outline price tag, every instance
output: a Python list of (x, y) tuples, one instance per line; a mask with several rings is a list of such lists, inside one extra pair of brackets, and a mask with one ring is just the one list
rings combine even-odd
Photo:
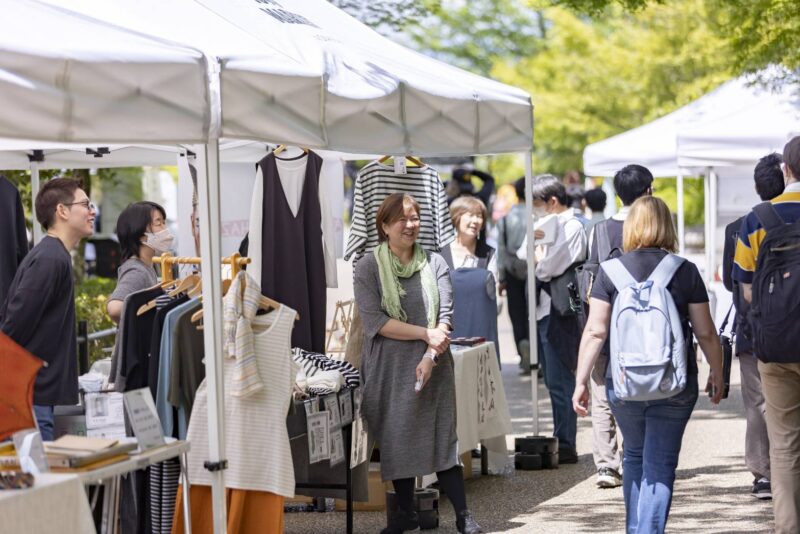
[(394, 174), (407, 174), (406, 159), (404, 156), (396, 156), (393, 158), (394, 162)]
[(355, 467), (366, 461), (367, 461), (369, 453), (368, 448), (368, 437), (363, 417), (358, 417), (353, 421), (352, 434), (351, 461), (351, 468)]
[(340, 392), (339, 396), (339, 400), (341, 420), (341, 424), (345, 426), (352, 423), (353, 419), (352, 391), (348, 389)]
[(362, 400), (363, 396), (361, 387), (357, 387), (353, 392), (353, 407), (354, 413), (353, 417), (356, 419), (361, 416), (361, 408)]
[(329, 417), (328, 412), (318, 412), (307, 416), (307, 431), (310, 463), (316, 463), (330, 458)]
[(165, 441), (161, 425), (149, 387), (124, 392), (124, 403), (131, 426), (137, 439), (140, 450), (144, 451), (164, 445)]
[(340, 408), (336, 392), (325, 397), (324, 400), (325, 411), (331, 415), (329, 420), (331, 433), (335, 429), (341, 428), (342, 423), (340, 413)]
[(341, 463), (345, 460), (344, 440), (342, 428), (338, 428), (330, 434), (330, 466), (332, 467)]
[(307, 416), (318, 412), (319, 410), (318, 398), (315, 397), (304, 401), (304, 405), (305, 411)]

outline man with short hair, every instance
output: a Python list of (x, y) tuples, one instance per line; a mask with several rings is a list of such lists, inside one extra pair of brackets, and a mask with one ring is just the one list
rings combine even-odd
[[(606, 371), (609, 355), (609, 347), (607, 342), (597, 360), (591, 374), (591, 412), (593, 436), (593, 457), (598, 473), (596, 484), (602, 488), (613, 488), (623, 484), (620, 473), (621, 459), (617, 439), (616, 423), (607, 400), (606, 385)], [(586, 266), (598, 266), (602, 262), (621, 255), (623, 251), (623, 226), (633, 202), (643, 196), (652, 194), (653, 175), (646, 167), (634, 164), (625, 166), (614, 175), (614, 188), (623, 205), (619, 212), (610, 218), (594, 225), (590, 238), (590, 252)], [(601, 239), (597, 239), (599, 234), (604, 234)]]
[(499, 221), (497, 229), (498, 250), (497, 254), (498, 284), (499, 294), (507, 294), (508, 312), (511, 322), (516, 347), (520, 356), (520, 366), (525, 374), (530, 372), (530, 350), (528, 312), (528, 301), (526, 292), (527, 276), (527, 261), (517, 257), (517, 251), (524, 241), (526, 234), (525, 178), (521, 177), (514, 184), (516, 194), (518, 201), (511, 209), (509, 213)]
[(589, 220), (589, 225), (587, 228), (587, 232), (591, 232), (594, 226), (605, 219), (604, 211), (607, 204), (607, 194), (600, 188), (599, 187), (586, 191), (585, 198), (587, 206), (591, 211), (591, 217)]
[[(770, 478), (769, 440), (765, 415), (765, 404), (757, 359), (753, 352), (752, 334), (748, 324), (747, 314), (749, 305), (742, 297), (742, 289), (739, 283), (733, 279), (733, 267), (734, 255), (739, 236), (739, 231), (745, 218), (745, 215), (729, 224), (725, 230), (725, 240), (723, 258), (723, 282), (727, 290), (732, 292), (735, 311), (735, 353), (739, 360), (741, 377), (741, 387), (746, 416), (745, 457), (745, 464), (754, 476), (754, 481), (750, 492), (758, 499), (768, 499), (772, 497)], [(755, 189), (762, 201), (769, 201), (784, 192), (785, 184), (781, 167), (782, 159), (779, 154), (773, 153), (761, 158), (754, 170)]]
[[(766, 408), (766, 417), (770, 446), (771, 482), (776, 531), (780, 534), (800, 532), (800, 347), (773, 353), (762, 348), (773, 344), (790, 345), (797, 335), (796, 314), (775, 317), (766, 309), (753, 309), (751, 313), (753, 332), (761, 334), (754, 342)], [(783, 308), (792, 307), (796, 312), (800, 294), (787, 294), (780, 287), (793, 285), (797, 282), (792, 275), (796, 270), (796, 231), (793, 226), (800, 220), (800, 135), (786, 143), (783, 152), (783, 168), (786, 186), (784, 192), (771, 200), (769, 205), (763, 205), (769, 212), (758, 206), (745, 217), (740, 230), (733, 264), (733, 279), (741, 284), (744, 300), (751, 303), (756, 296), (758, 305), (763, 300)], [(758, 294), (753, 295), (753, 282), (762, 282), (758, 269), (772, 266), (770, 260), (781, 260), (780, 271), (764, 270), (773, 274), (768, 288), (759, 288)], [(790, 240), (786, 246), (762, 250), (762, 244), (776, 230)], [(778, 325), (783, 335), (765, 338), (762, 329), (766, 325)], [(792, 263), (784, 265), (784, 258)], [(793, 225), (787, 230), (783, 225)], [(779, 289), (773, 292), (776, 283)]]
[(78, 394), (75, 300), (74, 295), (72, 262), (70, 253), (83, 238), (90, 236), (93, 232), (96, 209), (80, 186), (80, 181), (67, 178), (58, 178), (50, 181), (41, 188), (35, 200), (36, 218), (46, 231), (46, 235), (26, 256), (20, 265), (12, 282), (5, 302), (0, 310), (0, 330), (28, 351), (46, 362), (37, 375), (34, 387), (34, 412), (43, 440), (54, 440), (54, 406), (78, 404)]
[[(554, 175), (540, 175), (533, 181), (533, 213), (538, 218), (556, 214), (558, 222), (552, 244), (536, 246), (537, 328), (541, 350), (539, 354), (544, 371), (545, 383), (550, 394), (554, 423), (554, 434), (559, 440), (559, 463), (577, 463), (578, 459), (576, 445), (577, 417), (571, 406), (571, 398), (575, 388), (575, 373), (581, 329), (579, 315), (561, 312), (567, 305), (552, 300), (563, 296), (557, 296), (554, 287), (562, 277), (586, 259), (587, 240), (584, 226), (576, 217), (573, 209), (569, 207), (566, 188)], [(535, 239), (540, 240), (546, 237), (541, 229), (537, 229), (534, 234)], [(526, 253), (526, 240), (517, 254), (524, 257)]]

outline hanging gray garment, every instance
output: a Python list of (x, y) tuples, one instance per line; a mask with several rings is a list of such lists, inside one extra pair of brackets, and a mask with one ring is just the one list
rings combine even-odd
[[(354, 287), (356, 300), (363, 323), (364, 343), (361, 367), (363, 390), (362, 410), (366, 418), (369, 431), (381, 450), (381, 472), (383, 481), (421, 476), (449, 469), (459, 463), (457, 447), (455, 387), (453, 360), (449, 351), (441, 356), (428, 383), (419, 393), (415, 392), (416, 368), (427, 348), (425, 341), (398, 341), (381, 336), (378, 332), (390, 318), (381, 308), (381, 287), (377, 262), (372, 253), (365, 255), (356, 266)], [(407, 315), (407, 323), (427, 328), (427, 303), (424, 297), (419, 272), (408, 278), (399, 280), (407, 295), (401, 298), (401, 304)], [(434, 253), (427, 254), (438, 283), (440, 300), (439, 323), (452, 324), (452, 288), (447, 265), (442, 257)]]

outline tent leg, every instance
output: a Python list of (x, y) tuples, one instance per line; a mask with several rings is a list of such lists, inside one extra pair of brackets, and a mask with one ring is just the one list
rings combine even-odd
[(684, 177), (682, 173), (679, 173), (677, 177), (677, 227), (679, 246), (679, 254), (683, 256), (685, 253), (685, 219), (684, 196)]
[(714, 281), (714, 232), (715, 228), (714, 223), (714, 217), (715, 205), (714, 200), (715, 188), (713, 184), (715, 177), (711, 167), (707, 167), (704, 179), (704, 216), (705, 222), (704, 226), (705, 256), (705, 278), (707, 283)]
[(709, 255), (709, 275), (708, 279), (710, 283), (715, 280), (716, 270), (716, 253), (717, 221), (718, 187), (718, 174), (711, 168), (708, 176), (709, 182), (710, 200), (709, 204), (710, 208), (709, 213), (709, 235), (707, 251)]
[(225, 534), (227, 525), (224, 475), (225, 461), (224, 438), (224, 389), (222, 357), (222, 315), (221, 268), (220, 209), (219, 146), (217, 139), (198, 149), (198, 191), (199, 197), (198, 214), (200, 221), (201, 262), (205, 360), (208, 401), (208, 429), (209, 457), (206, 466), (211, 471), (213, 527), (216, 534)]
[(535, 285), (535, 260), (532, 210), (533, 206), (532, 187), (533, 178), (532, 165), (532, 152), (528, 151), (524, 154), (525, 164), (525, 188), (527, 255), (528, 261), (527, 267), (528, 289), (528, 310), (530, 351), (532, 371), (531, 378), (532, 412), (533, 435), (539, 435), (538, 386), (538, 372), (539, 366), (538, 343), (536, 312), (537, 307)]
[(32, 218), (33, 240), (34, 245), (38, 244), (41, 240), (43, 236), (42, 228), (36, 218), (35, 205), (35, 201), (40, 189), (40, 182), (39, 163), (36, 161), (30, 161), (31, 183), (32, 187), (31, 198), (32, 205), (31, 208)]

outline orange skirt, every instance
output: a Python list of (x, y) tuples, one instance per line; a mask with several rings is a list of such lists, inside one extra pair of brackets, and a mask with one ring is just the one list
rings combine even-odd
[[(227, 517), (227, 534), (282, 534), (284, 530), (284, 497), (272, 493), (248, 490), (226, 489)], [(211, 486), (198, 486), (190, 487), (191, 515), (192, 533), (197, 534), (213, 534), (212, 499)], [(172, 534), (184, 534), (182, 502), (183, 492), (179, 487), (172, 529)]]

